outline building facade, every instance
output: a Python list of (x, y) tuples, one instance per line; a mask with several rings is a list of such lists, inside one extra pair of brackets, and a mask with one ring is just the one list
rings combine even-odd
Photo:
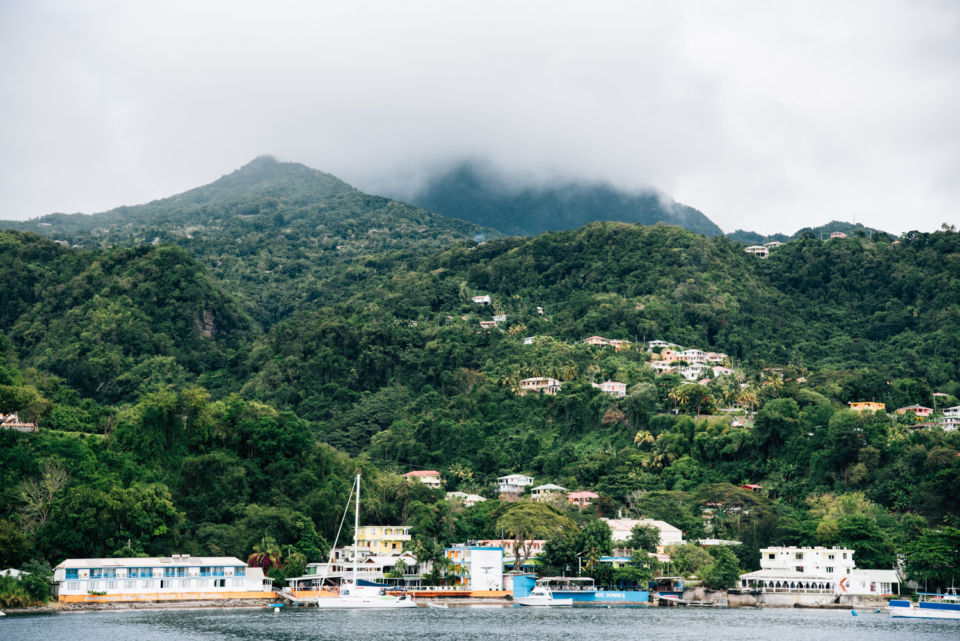
[(357, 535), (357, 547), (362, 551), (378, 556), (397, 556), (402, 554), (404, 543), (411, 541), (410, 526), (378, 525), (364, 525), (359, 528)]
[(170, 557), (67, 559), (54, 568), (53, 589), (58, 602), (72, 603), (209, 600), (223, 599), (267, 599), (275, 597), (271, 579), (265, 577), (261, 568), (250, 567), (235, 557), (192, 557), (188, 555), (174, 555)]

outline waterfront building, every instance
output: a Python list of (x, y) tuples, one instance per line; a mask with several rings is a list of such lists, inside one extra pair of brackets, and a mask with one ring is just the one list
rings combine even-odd
[(503, 560), (504, 554), (503, 547), (497, 546), (484, 546), (456, 545), (445, 549), (444, 555), (453, 565), (452, 572), (456, 578), (456, 585), (466, 587), (474, 591), (499, 591), (503, 589)]
[(882, 595), (899, 594), (900, 579), (895, 570), (856, 569), (853, 550), (847, 548), (806, 547), (772, 547), (761, 549), (760, 570), (740, 575), (740, 588), (761, 592), (784, 593), (815, 593), (839, 595)]
[(59, 602), (72, 603), (211, 600), (222, 599), (268, 599), (274, 597), (271, 579), (265, 577), (260, 567), (250, 567), (235, 557), (192, 557), (188, 555), (175, 555), (167, 557), (66, 559), (54, 568), (53, 587), (54, 595)]

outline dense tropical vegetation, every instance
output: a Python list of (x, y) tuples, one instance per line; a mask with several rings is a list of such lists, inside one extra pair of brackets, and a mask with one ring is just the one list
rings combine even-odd
[[(671, 552), (676, 571), (699, 573), (708, 585), (726, 585), (736, 569), (757, 568), (760, 545), (850, 545), (861, 567), (893, 567), (901, 556), (907, 575), (932, 587), (953, 582), (960, 560), (960, 433), (920, 424), (910, 415), (852, 412), (848, 401), (881, 401), (890, 409), (915, 404), (939, 408), (960, 405), (960, 234), (951, 228), (893, 238), (879, 232), (824, 242), (807, 232), (758, 260), (728, 237), (707, 238), (675, 227), (604, 223), (528, 238), (469, 239), (476, 228), (425, 212), (415, 232), (404, 226), (417, 209), (344, 191), (355, 210), (340, 208), (328, 224), (361, 236), (373, 228), (396, 229), (395, 244), (359, 245), (326, 263), (316, 245), (317, 198), (264, 178), (252, 192), (226, 190), (203, 201), (159, 201), (165, 213), (109, 228), (112, 246), (69, 248), (33, 233), (0, 232), (0, 410), (40, 424), (37, 434), (0, 430), (0, 566), (44, 568), (68, 557), (184, 553), (246, 557), (279, 578), (323, 557), (332, 542), (354, 473), (361, 469), (365, 484), (362, 521), (411, 524), (423, 558), (438, 558), (443, 544), (474, 538), (548, 538), (544, 564), (559, 569), (609, 552), (610, 541), (596, 516), (646, 516), (682, 528), (688, 541), (707, 535), (744, 542), (731, 552), (684, 546)], [(734, 375), (710, 377), (704, 385), (652, 371), (643, 343), (654, 338), (727, 353)], [(493, 479), (512, 471), (601, 496), (586, 510), (497, 501)], [(271, 197), (297, 242), (266, 243), (255, 223), (266, 214), (239, 214), (239, 192), (255, 207)], [(154, 246), (160, 219), (188, 226), (200, 210), (238, 213), (225, 236), (211, 223), (191, 238), (169, 232)], [(399, 474), (415, 468), (441, 470), (448, 490), (476, 491), (491, 499), (469, 508)], [(617, 576), (589, 561), (584, 569), (609, 582), (641, 579), (656, 569), (641, 554)], [(564, 384), (557, 396), (518, 395), (520, 379), (550, 375)], [(582, 339), (595, 334), (632, 341), (630, 349), (585, 346)], [(590, 385), (610, 378), (627, 384), (627, 396), (615, 399)], [(283, 264), (264, 281), (262, 268), (282, 254)], [(650, 537), (636, 532), (633, 548), (650, 549)], [(479, 328), (494, 314), (507, 317), (494, 329)], [(479, 294), (491, 295), (491, 306), (471, 302)], [(747, 482), (764, 486), (761, 494), (739, 487)]]

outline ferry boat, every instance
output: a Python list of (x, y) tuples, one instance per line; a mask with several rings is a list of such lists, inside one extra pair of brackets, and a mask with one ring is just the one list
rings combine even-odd
[(945, 593), (918, 593), (919, 601), (915, 604), (908, 600), (890, 600), (887, 609), (892, 617), (899, 618), (955, 619), (960, 621), (960, 596), (955, 588), (950, 587)]
[[(536, 586), (547, 588), (555, 599), (570, 599), (573, 605), (607, 604), (614, 603), (624, 604), (647, 603), (649, 599), (649, 591), (630, 588), (610, 590), (598, 589), (595, 585), (594, 579), (587, 577), (543, 577), (537, 581)], [(516, 601), (526, 597), (516, 597)]]

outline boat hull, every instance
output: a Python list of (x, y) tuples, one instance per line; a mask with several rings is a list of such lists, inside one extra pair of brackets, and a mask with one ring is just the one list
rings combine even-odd
[(915, 606), (908, 601), (891, 601), (886, 609), (893, 618), (918, 618), (948, 620), (960, 620), (960, 603), (921, 602)]
[(545, 607), (572, 606), (574, 600), (570, 598), (556, 598), (540, 596), (529, 596), (525, 597), (519, 597), (514, 599), (515, 603), (522, 606), (535, 607)]
[(328, 598), (317, 598), (317, 606), (321, 609), (384, 609), (417, 608), (416, 604), (412, 599), (406, 598), (401, 599), (390, 597), (326, 597)]

